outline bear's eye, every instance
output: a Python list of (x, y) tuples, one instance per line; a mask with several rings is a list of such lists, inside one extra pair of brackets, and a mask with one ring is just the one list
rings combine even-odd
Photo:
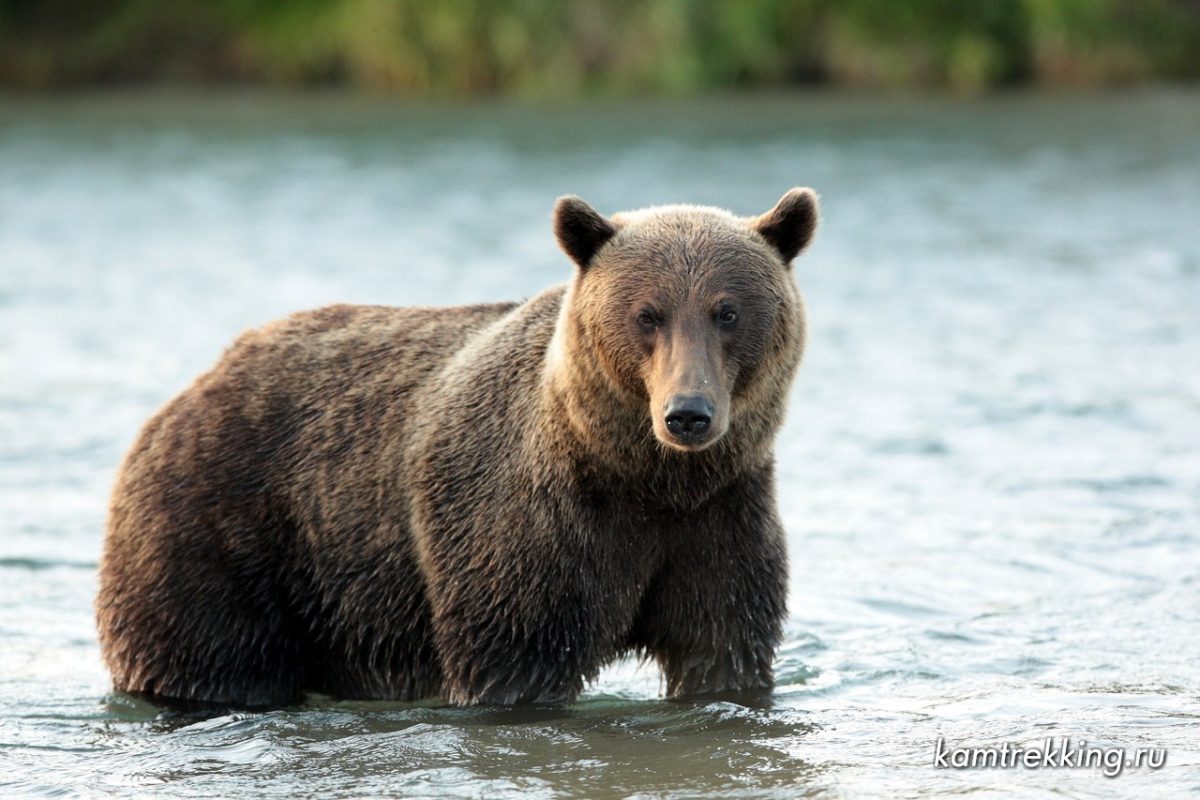
[(734, 325), (738, 318), (738, 314), (733, 308), (726, 307), (719, 310), (716, 316), (717, 321), (723, 326), (728, 327)]
[(647, 310), (643, 310), (638, 314), (637, 319), (638, 324), (644, 331), (652, 331), (658, 328), (660, 323), (657, 315), (652, 312)]

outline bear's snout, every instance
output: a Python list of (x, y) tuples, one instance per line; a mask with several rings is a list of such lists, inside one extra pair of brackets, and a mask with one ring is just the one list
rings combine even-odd
[(713, 402), (703, 395), (675, 395), (670, 398), (665, 413), (665, 425), (672, 438), (682, 445), (694, 445), (702, 443), (708, 438), (714, 413)]

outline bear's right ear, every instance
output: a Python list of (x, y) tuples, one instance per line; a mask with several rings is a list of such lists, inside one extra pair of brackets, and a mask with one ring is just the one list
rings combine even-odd
[(595, 253), (617, 232), (612, 222), (600, 214), (588, 204), (577, 196), (567, 195), (558, 198), (554, 208), (553, 217), (555, 235), (561, 248), (581, 269), (586, 269)]

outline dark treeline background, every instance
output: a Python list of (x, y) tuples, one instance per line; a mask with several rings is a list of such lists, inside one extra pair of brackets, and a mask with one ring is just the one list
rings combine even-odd
[(504, 93), (534, 96), (645, 92), (689, 92), (713, 88), (821, 84), (881, 87), (945, 87), (964, 92), (1018, 84), (1085, 86), (1200, 78), (1200, 0), (649, 0), (104, 0), (0, 0), (0, 87), (35, 89), (138, 83), (258, 83), (295, 86), (343, 85), (404, 94), (441, 95)]

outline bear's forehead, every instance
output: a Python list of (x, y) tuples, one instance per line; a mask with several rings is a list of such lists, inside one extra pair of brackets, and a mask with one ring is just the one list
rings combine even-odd
[(653, 263), (663, 268), (710, 269), (726, 265), (740, 264), (744, 268), (756, 262), (766, 269), (771, 266), (764, 241), (752, 231), (746, 221), (720, 209), (698, 206), (663, 206), (614, 215), (617, 232), (602, 255), (614, 260), (633, 259), (643, 263)]

